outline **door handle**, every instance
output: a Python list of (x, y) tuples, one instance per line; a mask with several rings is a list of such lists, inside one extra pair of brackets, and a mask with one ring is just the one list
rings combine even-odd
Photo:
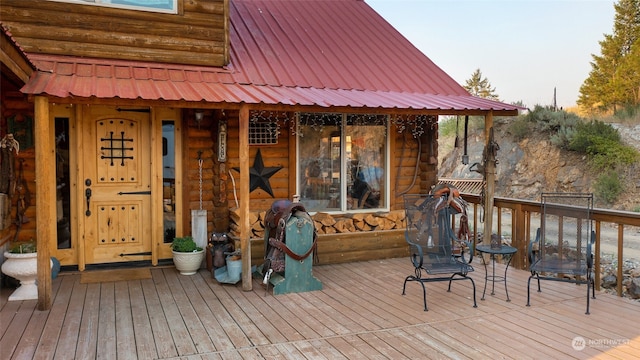
[(92, 195), (92, 193), (91, 189), (87, 189), (85, 190), (86, 204), (87, 208), (85, 214), (86, 216), (90, 216), (91, 215), (90, 206), (90, 199)]

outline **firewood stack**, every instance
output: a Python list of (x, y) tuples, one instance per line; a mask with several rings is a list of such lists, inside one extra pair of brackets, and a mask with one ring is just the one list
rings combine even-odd
[[(345, 214), (338, 214), (334, 215), (327, 213), (318, 212), (312, 216), (317, 234), (329, 234), (384, 230), (405, 229), (405, 214), (404, 210), (395, 210), (389, 212)], [(250, 237), (263, 239), (265, 230), (264, 221), (266, 215), (266, 211), (250, 212), (249, 217)], [(240, 222), (242, 218), (238, 209), (232, 209), (230, 212), (230, 235), (238, 239), (240, 235)]]

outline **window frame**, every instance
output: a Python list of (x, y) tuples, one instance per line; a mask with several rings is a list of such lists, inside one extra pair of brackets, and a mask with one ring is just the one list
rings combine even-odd
[[(127, 0), (125, 1), (132, 2), (140, 1), (141, 5), (115, 4), (108, 2), (102, 2), (103, 0), (46, 0), (50, 1), (68, 3), (82, 5), (96, 6), (128, 10), (139, 11), (144, 11), (169, 14), (179, 14), (180, 0), (162, 0), (171, 6), (169, 9), (165, 8), (156, 7), (149, 5), (144, 5), (145, 0)], [(105, 0), (108, 1), (123, 1), (121, 0)]]
[[(391, 125), (390, 116), (386, 114), (377, 114), (385, 117), (385, 136), (384, 143), (385, 149), (384, 158), (384, 174), (383, 178), (384, 186), (384, 190), (380, 194), (384, 206), (372, 208), (368, 208), (348, 209), (348, 187), (347, 177), (349, 176), (348, 165), (346, 159), (346, 151), (347, 143), (346, 138), (347, 116), (352, 115), (358, 116), (366, 114), (346, 113), (316, 112), (302, 112), (305, 113), (323, 113), (337, 115), (341, 115), (340, 134), (340, 209), (336, 210), (332, 209), (325, 209), (309, 210), (310, 213), (322, 212), (331, 214), (352, 213), (360, 213), (381, 212), (390, 211), (390, 191), (391, 186), (390, 181), (391, 151)], [(303, 176), (300, 164), (300, 155), (301, 137), (305, 137), (300, 131), (296, 131), (296, 154), (295, 173), (296, 177), (295, 184), (295, 194), (301, 196), (301, 180)], [(301, 129), (301, 113), (297, 113), (295, 119), (297, 129)]]

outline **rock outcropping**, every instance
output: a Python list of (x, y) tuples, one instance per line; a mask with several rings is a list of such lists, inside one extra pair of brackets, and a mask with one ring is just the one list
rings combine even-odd
[[(599, 174), (590, 169), (585, 155), (561, 149), (552, 144), (547, 135), (533, 132), (523, 140), (516, 141), (509, 131), (509, 120), (501, 120), (494, 123), (494, 137), (500, 147), (498, 154), (496, 196), (532, 200), (539, 200), (540, 192), (594, 192), (594, 183)], [(464, 150), (463, 139), (458, 139), (459, 147), (452, 146), (455, 142), (452, 137), (439, 139), (439, 178), (477, 178), (481, 179), (482, 175), (472, 170), (473, 163), (482, 163), (482, 155), (484, 144), (484, 137), (481, 130), (470, 134), (467, 145), (469, 158), (469, 165), (462, 165), (461, 160)], [(596, 199), (596, 207), (609, 208), (620, 210), (632, 211), (640, 207), (640, 162), (624, 171), (624, 192), (614, 204), (605, 204)], [(640, 125), (628, 125), (614, 124), (619, 130), (624, 142), (640, 150)]]

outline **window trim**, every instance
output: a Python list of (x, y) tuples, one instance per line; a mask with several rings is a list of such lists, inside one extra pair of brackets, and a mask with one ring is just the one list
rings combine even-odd
[[(384, 199), (384, 206), (376, 208), (347, 209), (347, 184), (344, 180), (347, 175), (347, 164), (344, 157), (346, 142), (346, 134), (344, 130), (347, 124), (347, 116), (351, 113), (334, 113), (326, 112), (329, 114), (340, 114), (342, 119), (341, 122), (341, 157), (340, 208), (339, 210), (318, 210), (308, 211), (312, 214), (319, 212), (327, 213), (331, 214), (356, 213), (386, 212), (390, 211), (391, 171), (390, 167), (391, 165), (391, 139), (391, 123), (389, 115), (383, 114), (386, 118), (385, 125), (385, 166), (384, 179), (385, 183), (384, 190), (381, 195)], [(301, 195), (300, 180), (302, 175), (299, 162), (300, 160), (300, 139), (302, 134), (298, 132), (296, 135), (296, 151), (295, 174), (295, 193), (299, 198)], [(295, 120), (297, 129), (300, 129), (300, 113), (297, 113)], [(313, 114), (318, 112), (309, 112)]]
[[(46, 0), (51, 1), (83, 5), (106, 7), (110, 8), (121, 9), (136, 11), (144, 11), (160, 13), (171, 14), (179, 14), (180, 0), (163, 0), (171, 6), (170, 9), (154, 7), (153, 6), (140, 4), (139, 5), (116, 4), (105, 2), (101, 2), (104, 0)], [(139, 1), (144, 2), (144, 0), (126, 0), (130, 2)]]

